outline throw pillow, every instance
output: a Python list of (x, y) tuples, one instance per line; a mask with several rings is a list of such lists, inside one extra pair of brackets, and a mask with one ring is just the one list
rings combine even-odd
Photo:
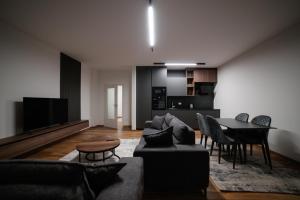
[(179, 120), (175, 118), (170, 122), (170, 126), (174, 127), (173, 128), (173, 134), (175, 138), (180, 142), (178, 143), (184, 142), (185, 136), (187, 134), (188, 130), (187, 126), (182, 122)]
[(150, 147), (157, 146), (168, 146), (173, 145), (173, 140), (172, 136), (173, 132), (173, 127), (170, 127), (166, 129), (159, 132), (147, 135), (143, 135), (144, 138), (146, 142), (146, 146)]
[(152, 121), (151, 128), (157, 129), (160, 130), (162, 129), (162, 126), (164, 122), (165, 118), (165, 116), (160, 116), (156, 115), (156, 117), (155, 115)]
[(116, 163), (102, 164), (92, 163), (81, 164), (85, 166), (85, 172), (90, 186), (97, 197), (99, 193), (104, 187), (112, 182), (116, 176), (116, 175), (126, 164), (127, 163), (118, 162)]
[(175, 116), (171, 115), (170, 113), (166, 113), (165, 117), (165, 121), (168, 126), (170, 126), (170, 123)]

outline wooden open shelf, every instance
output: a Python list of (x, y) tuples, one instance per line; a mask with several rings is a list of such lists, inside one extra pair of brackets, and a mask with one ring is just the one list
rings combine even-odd
[(74, 134), (85, 128), (89, 127), (89, 120), (81, 120), (83, 121), (78, 121), (66, 123), (62, 125), (59, 125), (52, 127), (25, 133), (21, 135), (0, 139), (0, 159), (10, 159), (22, 156), (23, 155), (46, 145), (64, 138)]

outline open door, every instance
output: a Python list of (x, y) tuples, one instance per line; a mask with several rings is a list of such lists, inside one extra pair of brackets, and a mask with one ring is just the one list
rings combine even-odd
[(117, 129), (118, 125), (117, 110), (118, 112), (117, 105), (118, 99), (117, 94), (118, 96), (117, 89), (117, 85), (109, 85), (105, 86), (105, 113), (104, 126)]

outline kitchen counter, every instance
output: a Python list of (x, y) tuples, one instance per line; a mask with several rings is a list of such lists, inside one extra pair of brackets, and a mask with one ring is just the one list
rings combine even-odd
[(204, 115), (204, 116), (209, 115), (218, 118), (220, 117), (220, 109), (184, 109), (176, 108), (174, 109), (170, 108), (172, 109), (160, 110), (152, 110), (152, 118), (156, 115), (164, 115), (169, 112), (171, 114), (175, 116), (187, 124), (194, 129), (199, 129), (197, 121), (196, 113), (200, 113)]

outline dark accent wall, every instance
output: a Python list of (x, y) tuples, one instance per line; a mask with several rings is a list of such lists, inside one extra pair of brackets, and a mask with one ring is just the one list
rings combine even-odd
[(137, 67), (136, 70), (136, 121), (136, 125), (137, 129), (142, 129), (144, 128), (144, 124), (146, 120), (151, 120), (152, 118), (151, 113), (152, 105), (151, 107), (152, 94), (151, 96), (152, 86), (151, 84), (152, 80), (151, 67)]
[(69, 121), (74, 121), (81, 120), (81, 62), (78, 61), (62, 53), (60, 55), (60, 97), (68, 99), (68, 110), (69, 112), (68, 117)]

